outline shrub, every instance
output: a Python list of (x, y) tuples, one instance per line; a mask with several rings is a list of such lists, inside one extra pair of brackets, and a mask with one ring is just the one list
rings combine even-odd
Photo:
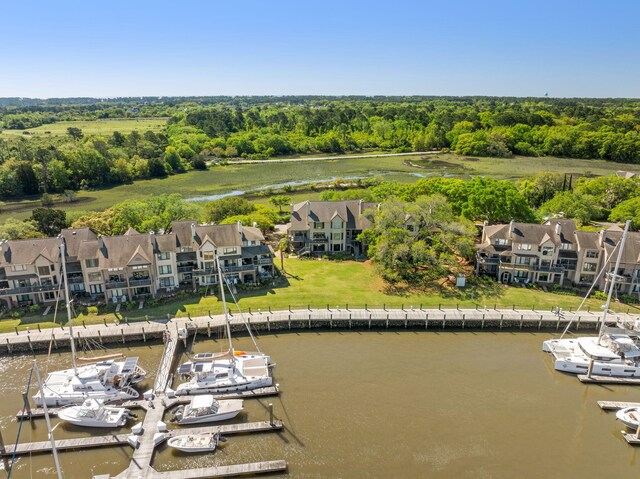
[(11, 314), (11, 318), (16, 319), (20, 319), (23, 315), (24, 314), (20, 311), (13, 311)]
[(35, 313), (39, 312), (41, 308), (40, 305), (36, 304), (35, 304), (28, 307), (28, 311), (31, 313)]
[(90, 306), (88, 307), (87, 308), (87, 314), (97, 315), (98, 313), (98, 307), (96, 306)]

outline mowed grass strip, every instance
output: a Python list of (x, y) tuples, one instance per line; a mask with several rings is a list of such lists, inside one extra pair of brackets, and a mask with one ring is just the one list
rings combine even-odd
[(0, 136), (9, 137), (17, 137), (41, 136), (45, 135), (56, 136), (66, 135), (69, 127), (80, 128), (85, 136), (94, 135), (109, 135), (116, 131), (123, 133), (129, 133), (133, 131), (138, 131), (141, 133), (148, 131), (159, 132), (163, 131), (167, 124), (167, 118), (126, 118), (122, 119), (109, 119), (65, 121), (42, 125), (37, 127), (23, 130), (1, 130)]
[[(511, 309), (530, 310), (534, 308), (541, 311), (559, 307), (565, 310), (576, 309), (582, 301), (582, 297), (556, 294), (549, 292), (495, 284), (486, 295), (477, 289), (477, 296), (470, 299), (461, 299), (454, 294), (456, 290), (448, 289), (441, 293), (436, 287), (433, 291), (396, 294), (385, 292), (384, 284), (376, 274), (370, 263), (347, 261), (341, 262), (293, 258), (284, 260), (288, 285), (279, 282), (264, 289), (240, 293), (239, 305), (244, 313), (273, 310), (316, 308), (364, 308), (366, 303), (368, 308), (388, 308), (413, 307), (453, 309), (458, 307), (462, 309), (488, 308)], [(74, 320), (74, 324), (99, 324), (103, 322), (123, 321), (125, 316), (133, 320), (166, 318), (168, 313), (172, 317), (203, 316), (222, 313), (221, 302), (214, 296), (189, 298), (182, 301), (169, 302), (153, 308), (145, 307), (141, 310), (136, 307), (130, 310), (123, 309), (117, 315), (113, 312), (114, 306), (109, 304), (109, 313), (96, 315), (81, 315)], [(17, 320), (0, 320), (0, 332), (10, 332), (17, 329), (36, 328), (36, 322), (41, 322), (41, 327), (54, 327), (53, 315), (34, 316)], [(601, 311), (602, 301), (590, 299), (585, 303), (584, 309), (589, 308), (593, 311)], [(66, 323), (65, 311), (61, 310), (55, 323)], [(614, 309), (625, 312), (628, 306), (616, 303)], [(236, 309), (227, 293), (230, 308), (235, 313)], [(218, 294), (217, 288), (210, 292)], [(467, 290), (465, 297), (471, 296)]]

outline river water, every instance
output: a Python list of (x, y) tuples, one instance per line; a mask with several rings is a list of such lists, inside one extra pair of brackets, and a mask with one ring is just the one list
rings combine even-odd
[[(266, 420), (268, 403), (273, 403), (275, 415), (284, 420), (286, 432), (231, 437), (215, 454), (183, 456), (164, 446), (156, 453), (153, 466), (160, 470), (283, 459), (288, 462), (289, 472), (281, 477), (304, 478), (379, 478), (400, 477), (467, 478), (611, 477), (620, 478), (637, 477), (639, 470), (637, 450), (623, 442), (615, 415), (599, 410), (596, 400), (640, 401), (640, 389), (626, 386), (584, 386), (573, 377), (553, 371), (552, 358), (541, 352), (541, 342), (550, 336), (546, 333), (422, 331), (396, 331), (290, 332), (261, 336), (259, 346), (277, 362), (275, 375), (283, 393), (278, 397), (247, 400), (240, 421)], [(6, 443), (13, 443), (18, 426), (15, 416), (33, 358), (26, 356), (0, 359), (3, 384), (0, 425)], [(60, 454), (65, 477), (82, 478), (105, 473), (116, 474), (127, 467), (132, 449), (125, 447)], [(54, 477), (52, 456), (22, 457), (14, 468), (12, 478)], [(129, 355), (140, 355), (142, 366), (154, 374), (162, 345), (139, 345), (122, 350)], [(23, 425), (22, 441), (45, 440), (47, 435), (43, 418)], [(37, 357), (42, 369), (68, 364), (69, 354)], [(207, 340), (195, 343), (196, 352), (222, 350), (223, 341)], [(75, 437), (89, 432), (59, 426), (55, 429), (55, 438)], [(234, 340), (237, 349), (250, 348), (248, 338)]]

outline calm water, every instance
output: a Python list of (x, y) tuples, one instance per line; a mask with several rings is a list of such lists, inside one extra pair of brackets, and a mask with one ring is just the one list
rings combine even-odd
[[(519, 478), (560, 477), (601, 478), (603, 473), (614, 478), (638, 477), (638, 450), (626, 445), (619, 432), (622, 427), (613, 414), (602, 412), (596, 405), (597, 399), (640, 401), (640, 388), (583, 386), (573, 377), (554, 372), (551, 357), (541, 352), (541, 343), (549, 334), (468, 332), (347, 332), (306, 332), (262, 336), (259, 346), (277, 361), (276, 378), (283, 391), (280, 397), (246, 401), (242, 422), (267, 419), (267, 404), (272, 401), (276, 415), (284, 420), (287, 432), (231, 437), (224, 447), (212, 455), (182, 456), (163, 446), (155, 456), (154, 467), (159, 470), (267, 460), (284, 459), (289, 463), (289, 478), (423, 477), (436, 478)], [(7, 443), (13, 443), (17, 429), (15, 416), (31, 362), (29, 357), (0, 358), (4, 390), (0, 407), (2, 433)], [(87, 477), (100, 473), (116, 474), (126, 467), (132, 451), (127, 447), (60, 454), (65, 477)], [(22, 457), (14, 469), (14, 478), (42, 477), (54, 473), (51, 456)], [(161, 353), (161, 345), (126, 348), (127, 354), (140, 356), (142, 365), (153, 373)], [(23, 441), (46, 439), (44, 419), (23, 425)], [(38, 357), (42, 368), (68, 362), (68, 354)], [(221, 350), (223, 342), (210, 340), (195, 344), (197, 352)], [(56, 439), (88, 433), (59, 427), (55, 431)], [(248, 339), (235, 340), (238, 348), (248, 348)]]

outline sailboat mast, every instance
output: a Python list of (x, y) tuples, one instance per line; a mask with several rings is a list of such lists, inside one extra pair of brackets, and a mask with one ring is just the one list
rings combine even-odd
[(231, 333), (229, 321), (225, 295), (224, 290), (224, 282), (220, 263), (219, 258), (216, 253), (216, 264), (218, 269), (219, 283), (223, 307), (225, 322), (226, 331), (229, 345), (229, 349), (233, 355), (233, 348), (231, 338)]
[(72, 325), (72, 320), (70, 296), (67, 277), (65, 253), (65, 244), (63, 236), (58, 236), (59, 242), (62, 270), (62, 279), (64, 284), (65, 298), (70, 337), (70, 341), (72, 356), (72, 362), (74, 373), (77, 373), (75, 344)]
[(607, 317), (615, 285), (617, 274), (621, 260), (623, 251), (631, 221), (627, 219), (621, 240), (619, 244), (619, 248), (613, 273), (611, 276), (611, 280), (606, 302), (604, 307), (604, 311), (599, 333), (598, 342), (599, 344), (603, 335)]
[(44, 393), (41, 379), (38, 366), (35, 358), (32, 363), (36, 373), (36, 377), (38, 384), (40, 396), (43, 399), (42, 404), (46, 421), (49, 438), (52, 447), (52, 451), (56, 468), (58, 479), (62, 479), (62, 471), (60, 465), (56, 446), (49, 415), (46, 401), (44, 398)]

